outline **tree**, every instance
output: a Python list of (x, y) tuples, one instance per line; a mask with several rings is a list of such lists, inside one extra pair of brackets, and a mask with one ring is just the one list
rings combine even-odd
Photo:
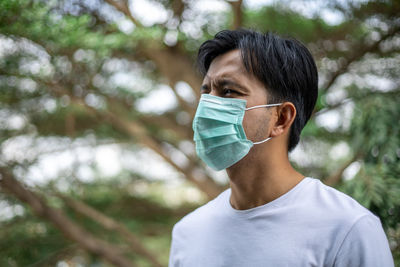
[[(298, 8), (307, 5), (308, 1), (280, 1), (268, 6), (255, 7), (244, 1), (218, 1), (220, 11), (201, 11), (199, 1), (164, 0), (150, 1), (165, 17), (152, 24), (136, 11), (135, 1), (112, 0), (74, 1), (7, 0), (0, 3), (0, 38), (2, 49), (0, 54), (1, 180), (2, 200), (10, 207), (23, 207), (24, 212), (0, 223), (7, 226), (0, 232), (12, 245), (21, 236), (16, 233), (29, 233), (28, 221), (42, 230), (42, 240), (53, 242), (54, 247), (43, 245), (37, 255), (24, 248), (25, 257), (15, 257), (17, 249), (0, 242), (0, 249), (6, 265), (26, 265), (44, 258), (53, 261), (70, 258), (74, 255), (94, 255), (93, 260), (103, 259), (117, 266), (133, 265), (156, 266), (166, 262), (169, 236), (172, 225), (191, 208), (172, 209), (148, 199), (131, 198), (128, 188), (134, 183), (154, 184), (146, 176), (126, 168), (109, 183), (98, 179), (85, 183), (80, 178), (80, 162), (57, 175), (57, 179), (44, 185), (28, 184), (24, 180), (38, 165), (44, 153), (50, 154), (76, 146), (96, 147), (106, 144), (115, 144), (124, 152), (134, 154), (145, 149), (166, 163), (180, 177), (202, 192), (206, 199), (213, 199), (228, 185), (216, 179), (216, 174), (204, 166), (194, 154), (191, 125), (202, 80), (195, 68), (196, 51), (202, 42), (224, 28), (249, 27), (295, 37), (307, 44), (316, 59), (320, 76), (319, 98), (312, 119), (303, 131), (301, 145), (292, 155), (292, 161), (303, 173), (315, 177), (350, 194), (380, 217), (391, 242), (396, 260), (400, 257), (400, 237), (399, 128), (396, 123), (400, 114), (399, 99), (400, 23), (398, 19), (400, 4), (395, 1), (342, 2), (330, 1), (320, 13), (306, 14)], [(152, 112), (141, 107), (141, 103), (161, 87), (174, 97), (175, 104), (166, 110)], [(152, 236), (141, 234), (155, 220), (164, 232), (156, 242), (149, 242)], [(340, 17), (341, 21), (333, 25), (326, 22), (321, 14), (328, 11)], [(149, 209), (136, 217), (128, 217), (133, 206)], [(30, 237), (30, 242), (37, 245), (41, 238)], [(154, 251), (164, 251), (162, 258), (155, 256)], [(63, 182), (68, 184), (68, 190), (60, 191)], [(71, 239), (65, 241), (56, 229)], [(115, 213), (110, 202), (121, 209)], [(116, 237), (115, 232), (122, 232), (122, 237)], [(38, 221), (31, 211), (43, 219)]]

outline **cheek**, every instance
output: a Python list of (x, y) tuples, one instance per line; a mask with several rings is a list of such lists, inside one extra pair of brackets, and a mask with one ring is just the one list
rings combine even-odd
[(252, 114), (246, 112), (243, 121), (243, 127), (245, 131), (247, 138), (251, 140), (255, 140), (257, 139), (264, 138), (268, 135), (269, 129), (270, 118), (270, 114), (264, 110), (260, 109), (259, 111), (254, 110), (253, 109)]
[(261, 114), (255, 110), (250, 111), (252, 112), (246, 112), (243, 121), (243, 127), (245, 131), (247, 138), (250, 139), (255, 136), (255, 134), (257, 131), (257, 125), (260, 118), (259, 118)]

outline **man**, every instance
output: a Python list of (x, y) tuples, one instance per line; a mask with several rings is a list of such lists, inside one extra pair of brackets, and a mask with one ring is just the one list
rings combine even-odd
[(255, 266), (350, 266), (394, 266), (388, 243), (379, 219), (351, 198), (313, 178), (305, 177), (293, 168), (288, 159), (288, 154), (298, 143), (301, 130), (311, 116), (317, 97), (318, 76), (316, 66), (310, 52), (298, 41), (281, 38), (271, 33), (263, 34), (247, 30), (221, 32), (200, 47), (198, 55), (199, 66), (204, 76), (201, 99), (193, 122), (194, 136), (197, 154), (207, 165), (216, 170), (226, 169), (230, 182), (230, 188), (208, 203), (183, 218), (174, 226), (169, 267)]

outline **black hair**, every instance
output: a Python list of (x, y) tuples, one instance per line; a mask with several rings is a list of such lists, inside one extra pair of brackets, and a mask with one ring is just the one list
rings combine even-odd
[(235, 49), (241, 50), (242, 60), (246, 70), (262, 82), (267, 89), (269, 98), (268, 103), (278, 103), (284, 101), (292, 102), (296, 108), (297, 114), (290, 130), (288, 146), (288, 151), (291, 151), (299, 142), (301, 131), (310, 117), (314, 108), (318, 94), (318, 74), (316, 65), (311, 54), (303, 44), (294, 39), (286, 39), (269, 32), (264, 34), (251, 30), (242, 29), (238, 30), (224, 30), (216, 34), (214, 38), (203, 43), (199, 49), (197, 62), (200, 72), (204, 75), (206, 74), (212, 61), (218, 56)]

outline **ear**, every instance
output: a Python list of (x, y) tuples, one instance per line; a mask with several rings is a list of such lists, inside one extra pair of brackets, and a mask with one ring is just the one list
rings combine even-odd
[(277, 119), (275, 123), (271, 132), (271, 137), (276, 137), (284, 134), (289, 131), (290, 128), (296, 116), (296, 109), (293, 103), (289, 102), (284, 102), (279, 106), (277, 107), (276, 112)]

